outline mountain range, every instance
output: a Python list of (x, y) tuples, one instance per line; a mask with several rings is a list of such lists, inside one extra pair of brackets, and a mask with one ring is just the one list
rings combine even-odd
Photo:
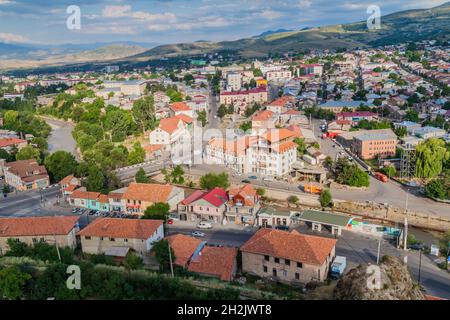
[(366, 21), (292, 30), (284, 29), (270, 30), (253, 37), (232, 41), (213, 42), (204, 40), (188, 43), (169, 44), (163, 45), (127, 42), (117, 43), (103, 43), (79, 45), (41, 46), (21, 44), (0, 44), (0, 69), (23, 68), (31, 68), (88, 62), (109, 63), (113, 62), (132, 63), (177, 56), (190, 56), (221, 51), (231, 51), (244, 57), (255, 58), (263, 58), (270, 54), (309, 49), (316, 49), (361, 48), (438, 38), (450, 40), (450, 1), (442, 5), (429, 9), (417, 9), (398, 12), (381, 17), (381, 28), (374, 30), (369, 30)]

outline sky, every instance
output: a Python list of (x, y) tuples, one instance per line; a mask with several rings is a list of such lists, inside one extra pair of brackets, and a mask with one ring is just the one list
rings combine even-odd
[[(445, 3), (449, 0), (264, 0), (85, 0), (0, 0), (0, 42), (15, 43), (26, 43), (52, 45), (71, 43), (75, 44), (86, 43), (130, 41), (161, 44), (187, 42), (202, 40), (218, 41), (231, 40), (254, 36), (268, 30), (273, 30), (281, 28), (297, 30), (303, 28), (366, 20), (370, 14), (366, 12), (368, 5), (378, 5), (382, 15), (403, 10), (429, 8)], [(80, 29), (68, 29), (66, 23), (70, 15), (66, 9), (73, 4), (80, 8)]]

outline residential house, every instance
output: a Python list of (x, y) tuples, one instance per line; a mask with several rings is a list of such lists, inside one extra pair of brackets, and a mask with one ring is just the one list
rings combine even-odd
[(252, 123), (252, 129), (270, 129), (275, 128), (276, 124), (277, 118), (272, 111), (268, 110), (262, 110), (253, 115), (251, 119)]
[(104, 218), (97, 218), (78, 233), (81, 241), (82, 252), (90, 254), (105, 254), (112, 251), (117, 248), (128, 248), (141, 256), (148, 254), (151, 250), (155, 242), (164, 238), (164, 220), (134, 219)]
[(15, 147), (18, 150), (22, 149), (23, 147), (27, 146), (27, 141), (25, 140), (13, 137), (3, 137), (5, 138), (0, 138), (0, 148), (5, 150), (9, 152), (10, 151)]
[(38, 164), (36, 160), (32, 159), (28, 160), (19, 160), (14, 162), (10, 162), (5, 164), (3, 169), (5, 177), (5, 183), (9, 185), (15, 189), (20, 191), (41, 189), (45, 187), (49, 186), (50, 182), (45, 166)]
[(327, 238), (301, 234), (295, 230), (290, 232), (272, 229), (262, 228), (255, 233), (240, 249), (242, 253), (242, 271), (248, 273), (286, 283), (303, 285), (313, 281), (324, 282), (327, 278), (330, 266), (335, 256), (336, 239)]
[(123, 194), (122, 199), (126, 212), (130, 214), (138, 214), (142, 215), (147, 207), (160, 202), (169, 204), (171, 210), (175, 210), (179, 202), (183, 200), (184, 196), (184, 190), (180, 188), (171, 185), (167, 185), (144, 183), (131, 183)]
[(368, 105), (367, 102), (363, 101), (328, 101), (324, 103), (319, 105), (318, 108), (331, 111), (331, 112), (336, 113), (343, 112), (344, 108), (352, 110), (355, 110), (362, 105), (371, 107), (375, 107), (372, 105)]
[(337, 114), (336, 115), (336, 119), (339, 120), (346, 120), (351, 121), (353, 125), (355, 125), (359, 123), (359, 121), (363, 120), (372, 121), (378, 118), (378, 115), (375, 113), (367, 111), (357, 111), (353, 112), (341, 112)]
[(233, 188), (228, 191), (228, 196), (229, 200), (226, 205), (225, 215), (226, 221), (230, 223), (241, 224), (247, 224), (251, 225), (255, 224), (256, 219), (256, 215), (260, 208), (260, 197), (255, 190), (251, 184), (247, 184), (239, 188)]
[(205, 220), (217, 223), (222, 223), (223, 219), (223, 215), (226, 209), (226, 205), (228, 198), (226, 191), (217, 187), (209, 191), (205, 191), (197, 190), (178, 204), (178, 214), (181, 220), (197, 221), (201, 220)]
[(79, 178), (77, 178), (73, 175), (69, 175), (64, 178), (59, 182), (63, 198), (65, 199), (71, 194), (78, 188), (81, 186), (81, 182)]
[(235, 105), (241, 103), (241, 102), (248, 105), (259, 104), (263, 104), (268, 101), (268, 92), (266, 87), (260, 87), (252, 89), (243, 91), (222, 91), (220, 94), (220, 104), (229, 105), (233, 104)]
[(178, 116), (182, 114), (183, 114), (191, 118), (194, 116), (192, 108), (184, 102), (174, 102), (176, 103), (172, 103), (169, 107), (172, 116)]
[(31, 245), (41, 242), (45, 242), (60, 247), (69, 247), (73, 249), (76, 247), (76, 234), (78, 231), (78, 223), (79, 217), (73, 216), (42, 216), (38, 217), (8, 217), (0, 218), (0, 255), (4, 254), (10, 249), (7, 243), (8, 239), (12, 239)]

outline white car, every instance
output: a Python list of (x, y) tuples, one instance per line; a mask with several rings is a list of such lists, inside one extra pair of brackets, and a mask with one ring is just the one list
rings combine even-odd
[(190, 234), (195, 237), (203, 237), (206, 235), (202, 232), (198, 231), (194, 231)]
[(212, 228), (212, 224), (208, 222), (204, 221), (201, 221), (197, 226), (197, 228), (202, 229), (210, 229)]
[(265, 177), (264, 176), (263, 181), (274, 181), (274, 178), (272, 177)]

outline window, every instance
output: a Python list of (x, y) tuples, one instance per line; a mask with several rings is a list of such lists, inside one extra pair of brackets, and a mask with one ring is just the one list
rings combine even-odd
[(276, 258), (274, 259), (275, 263), (279, 263), (280, 262), (279, 258)]
[(266, 273), (267, 273), (267, 266), (263, 266), (263, 272)]
[(109, 238), (110, 241), (115, 241), (115, 238)]
[(299, 280), (299, 273), (295, 273), (295, 279), (298, 280)]
[(32, 242), (35, 243), (37, 242), (37, 239), (36, 238), (32, 238)]
[(276, 277), (277, 277), (277, 270), (274, 268), (272, 271), (273, 276)]
[(297, 262), (297, 266), (298, 268), (302, 268), (302, 263), (301, 262)]
[(265, 262), (266, 261), (270, 261), (270, 257), (266, 255), (264, 257)]
[(85, 240), (91, 240), (91, 237), (89, 236), (85, 236)]
[(289, 266), (290, 264), (290, 260), (286, 259), (285, 260), (285, 264)]
[(124, 239), (124, 242), (128, 242), (128, 239)]

